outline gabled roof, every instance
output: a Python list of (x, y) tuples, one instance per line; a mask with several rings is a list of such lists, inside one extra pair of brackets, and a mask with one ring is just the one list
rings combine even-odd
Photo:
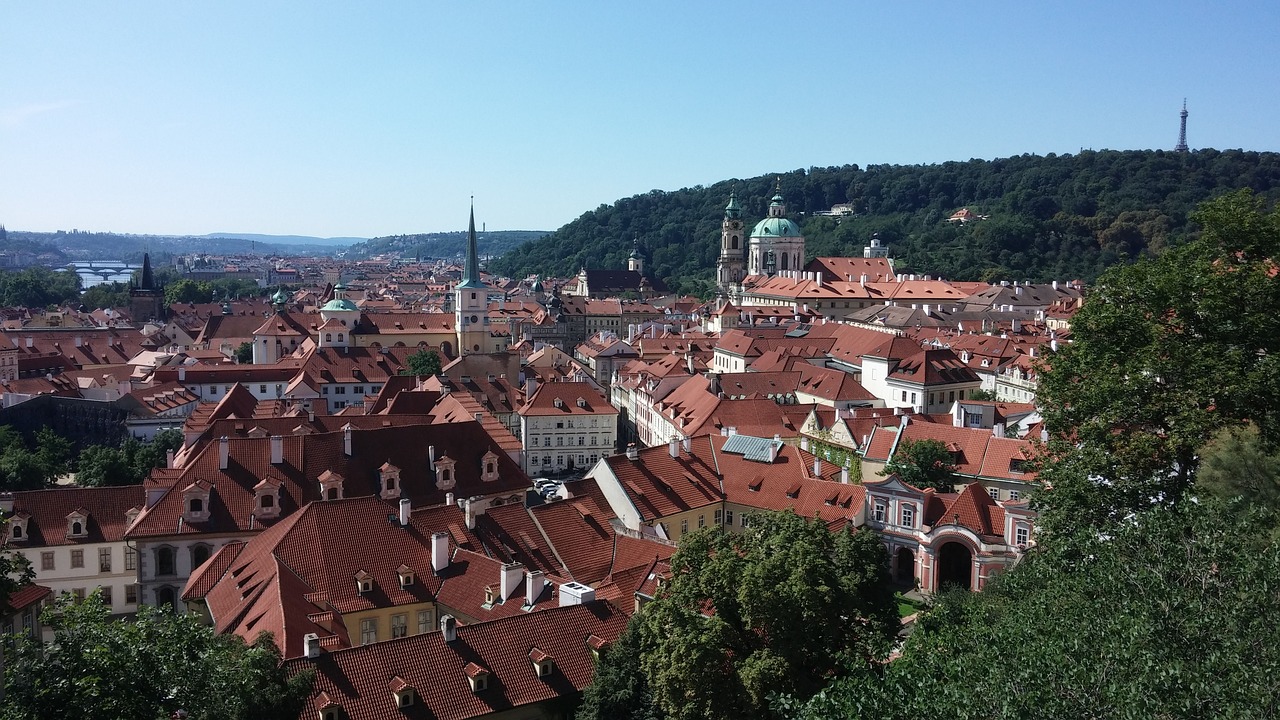
[[(441, 633), (435, 632), (326, 653), (314, 662), (301, 659), (288, 663), (291, 672), (314, 667), (317, 675), (306, 713), (314, 713), (324, 702), (340, 705), (348, 717), (372, 720), (397, 720), (405, 716), (388, 687), (389, 678), (398, 676), (416, 691), (415, 705), (410, 709), (434, 720), (464, 720), (576, 694), (592, 680), (596, 661), (587, 640), (593, 636), (612, 642), (624, 630), (628, 616), (604, 600), (458, 627), (456, 640), (446, 644)], [(555, 662), (551, 677), (539, 678), (529, 655), (535, 647)], [(470, 665), (488, 672), (487, 689), (472, 692), (466, 670)]]

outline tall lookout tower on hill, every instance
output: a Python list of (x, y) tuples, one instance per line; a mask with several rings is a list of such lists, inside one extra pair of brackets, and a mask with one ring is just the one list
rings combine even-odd
[(1184, 153), (1189, 152), (1186, 136), (1187, 120), (1188, 114), (1185, 97), (1183, 105), (1180, 115), (1181, 120), (1179, 138), (1178, 142), (1174, 149), (1175, 152), (1180, 152)]

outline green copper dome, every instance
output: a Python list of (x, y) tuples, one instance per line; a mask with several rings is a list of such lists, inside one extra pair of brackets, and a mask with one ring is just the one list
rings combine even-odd
[(780, 217), (770, 217), (762, 220), (755, 226), (751, 233), (751, 237), (802, 237), (800, 229), (794, 222), (789, 219)]
[(352, 302), (344, 298), (340, 299), (336, 298), (329, 301), (320, 308), (321, 312), (334, 311), (344, 312), (359, 311), (358, 307)]
[(276, 305), (280, 305), (287, 304), (289, 300), (289, 297), (281, 287), (271, 298), (271, 302)]
[(737, 218), (740, 214), (740, 208), (736, 199), (736, 191), (731, 192), (729, 201), (725, 208), (725, 218)]

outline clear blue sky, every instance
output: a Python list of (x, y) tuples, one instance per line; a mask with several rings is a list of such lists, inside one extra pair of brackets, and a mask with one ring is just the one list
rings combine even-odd
[(817, 165), (936, 162), (1091, 149), (1172, 148), (1184, 95), (1188, 100), (1190, 146), (1280, 151), (1280, 2), (792, 2), (297, 2), (6, 1), (0, 9), (0, 223), (16, 230), (72, 229), (163, 234), (234, 232), (362, 237), (465, 228), (468, 196), (475, 195), (477, 220), (491, 229), (555, 229), (588, 210), (627, 196)]

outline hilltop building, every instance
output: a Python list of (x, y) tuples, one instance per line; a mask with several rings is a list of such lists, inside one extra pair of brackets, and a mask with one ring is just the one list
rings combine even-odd
[(786, 207), (781, 193), (780, 180), (769, 207), (767, 217), (756, 224), (749, 237), (747, 252), (747, 271), (749, 275), (773, 275), (779, 272), (802, 270), (804, 263), (805, 240), (798, 225), (786, 217)]

